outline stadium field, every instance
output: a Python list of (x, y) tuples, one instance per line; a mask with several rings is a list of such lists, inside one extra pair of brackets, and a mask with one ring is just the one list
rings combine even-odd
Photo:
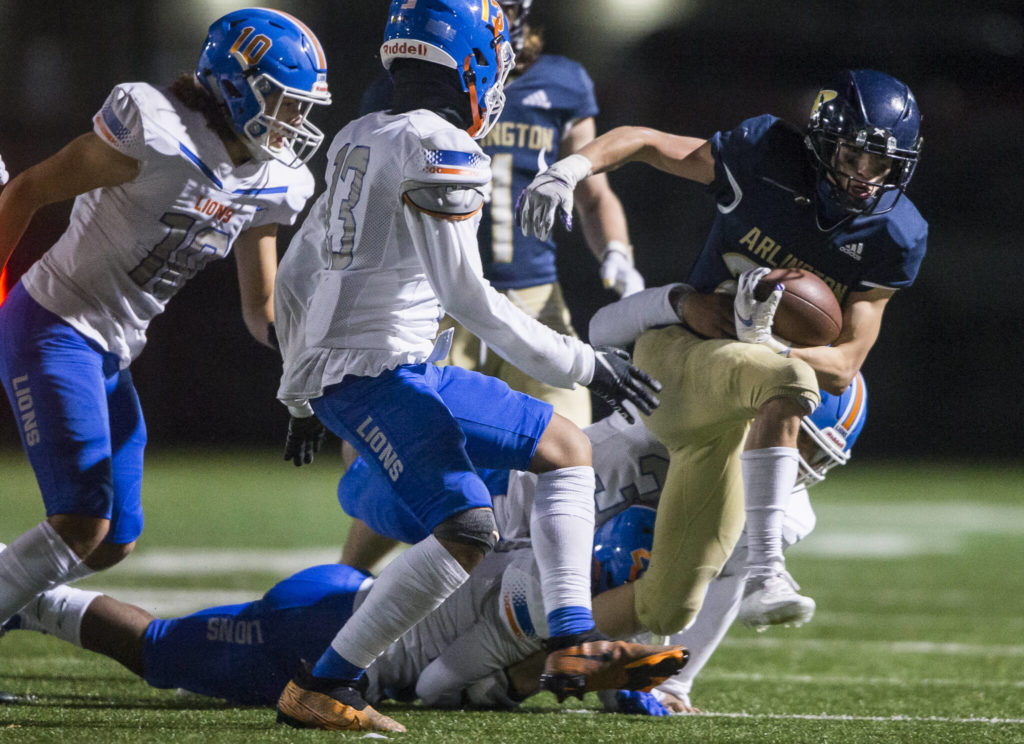
[[(381, 708), (410, 728), (401, 741), (485, 744), (489, 742), (834, 742), (844, 744), (868, 742), (1024, 742), (1024, 468), (996, 465), (879, 464), (855, 462), (812, 491), (819, 529), (789, 553), (790, 569), (819, 607), (814, 621), (801, 629), (772, 629), (760, 635), (735, 626), (697, 681), (692, 699), (706, 714), (659, 719), (601, 714), (594, 696), (560, 705), (548, 693), (533, 698), (520, 713), (430, 711), (414, 706), (385, 705)], [(347, 524), (334, 496), (341, 459), (332, 453), (297, 471), (274, 451), (219, 453), (153, 451), (147, 457), (145, 496), (147, 527), (135, 555), (113, 570), (82, 583), (162, 614), (254, 598), (278, 579), (305, 565), (336, 560)], [(115, 663), (37, 634), (13, 633), (0, 640), (0, 688), (20, 696), (16, 704), (0, 705), (0, 742), (290, 742), (354, 739), (364, 735), (298, 731), (275, 725), (272, 710), (226, 707), (217, 701), (151, 689)], [(2, 540), (9, 540), (40, 519), (41, 504), (28, 466), (20, 452), (0, 453)]]

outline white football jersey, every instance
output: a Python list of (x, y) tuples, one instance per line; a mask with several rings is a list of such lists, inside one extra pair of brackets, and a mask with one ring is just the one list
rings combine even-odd
[[(620, 414), (614, 413), (584, 428), (591, 441), (596, 480), (595, 491), (595, 520), (598, 527), (613, 516), (633, 505), (657, 507), (668, 466), (668, 452), (637, 417), (635, 424), (629, 424)], [(507, 495), (494, 497), (494, 511), (502, 539), (527, 539), (537, 476), (527, 472), (511, 471)]]
[(275, 311), (285, 364), (278, 398), (297, 407), (346, 375), (372, 376), (404, 364), (416, 364), (431, 359), (439, 320), (446, 310), (507, 359), (548, 383), (570, 387), (593, 376), (593, 351), (582, 342), (561, 335), (527, 317), (485, 282), (476, 241), (480, 205), (491, 175), (488, 158), (468, 134), (427, 110), (399, 114), (373, 113), (351, 122), (337, 134), (328, 152), (327, 191), (308, 216), (280, 264)]
[(129, 83), (116, 86), (93, 120), (94, 132), (113, 148), (141, 163), (136, 179), (119, 186), (94, 190), (76, 197), (67, 230), (50, 250), (26, 272), (22, 280), (31, 297), (91, 340), (120, 357), (123, 369), (143, 350), (148, 325), (185, 282), (213, 260), (226, 257), (236, 236), (250, 228), (271, 223), (292, 224), (314, 190), (313, 177), (307, 168), (292, 169), (276, 161), (251, 160), (235, 167), (219, 137), (209, 128), (202, 113), (189, 109), (167, 90), (142, 83)]

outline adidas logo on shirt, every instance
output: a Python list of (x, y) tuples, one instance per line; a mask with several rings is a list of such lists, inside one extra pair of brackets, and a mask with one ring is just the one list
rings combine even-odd
[(537, 108), (548, 109), (552, 109), (552, 104), (545, 90), (541, 89), (525, 97), (522, 102), (522, 105)]
[(857, 243), (850, 243), (839, 247), (839, 250), (853, 259), (859, 262), (862, 258), (863, 252), (863, 245), (862, 241)]

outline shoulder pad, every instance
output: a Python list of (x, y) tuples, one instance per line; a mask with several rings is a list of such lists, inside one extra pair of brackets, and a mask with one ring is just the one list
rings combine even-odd
[(473, 216), (483, 207), (484, 195), (480, 189), (455, 184), (451, 185), (439, 184), (405, 184), (403, 196), (404, 200), (419, 211), (444, 219), (467, 219)]

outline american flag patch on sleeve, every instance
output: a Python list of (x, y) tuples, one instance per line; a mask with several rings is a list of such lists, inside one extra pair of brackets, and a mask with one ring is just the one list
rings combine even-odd
[(456, 150), (425, 149), (424, 153), (425, 161), (425, 170), (429, 173), (445, 175), (464, 176), (476, 179), (489, 179), (488, 158), (480, 152), (468, 152)]
[(108, 100), (94, 119), (94, 123), (103, 135), (111, 142), (118, 142), (125, 145), (130, 144), (132, 139), (132, 133), (131, 129), (122, 123), (113, 109), (109, 100)]

